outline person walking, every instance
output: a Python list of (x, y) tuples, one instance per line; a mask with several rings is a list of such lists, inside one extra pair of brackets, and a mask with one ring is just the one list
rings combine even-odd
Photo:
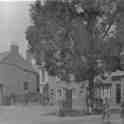
[(121, 114), (122, 124), (124, 124), (124, 99), (121, 104)]
[(104, 102), (103, 105), (103, 110), (102, 117), (103, 123), (106, 122), (108, 124), (110, 124), (110, 107), (109, 103), (108, 98), (105, 98), (103, 102)]

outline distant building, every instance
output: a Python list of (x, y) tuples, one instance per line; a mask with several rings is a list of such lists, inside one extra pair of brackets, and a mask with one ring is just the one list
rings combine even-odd
[(45, 68), (44, 65), (44, 63), (40, 63), (42, 64), (38, 65), (35, 58), (31, 53), (27, 51), (26, 60), (27, 58), (28, 62), (34, 66), (39, 76), (39, 90), (42, 95), (44, 92), (44, 90), (46, 86), (48, 83), (48, 73)]
[(38, 76), (38, 75), (34, 67), (26, 60), (20, 55), (18, 46), (16, 45), (11, 45), (10, 49), (11, 50), (3, 53), (0, 53), (0, 104), (2, 104), (2, 97), (5, 96), (10, 96), (11, 94), (18, 95), (24, 95), (24, 93), (28, 91), (29, 92), (36, 93), (39, 87)]
[(117, 72), (112, 72), (107, 79), (103, 79), (99, 76), (96, 77), (95, 82), (95, 97), (98, 99), (102, 99), (102, 100), (107, 97), (111, 102), (112, 105), (117, 105), (121, 103), (121, 102), (124, 98), (124, 71), (115, 71)]
[(81, 106), (83, 102), (86, 102), (86, 88), (88, 85), (88, 81), (84, 81), (80, 82), (73, 81), (70, 83), (69, 83), (65, 81), (59, 80), (58, 78), (51, 76), (49, 76), (48, 79), (49, 92), (50, 102), (51, 104), (55, 104), (58, 100), (62, 99), (66, 99), (66, 89), (72, 90), (72, 106), (74, 107), (78, 105), (79, 107), (81, 103)]

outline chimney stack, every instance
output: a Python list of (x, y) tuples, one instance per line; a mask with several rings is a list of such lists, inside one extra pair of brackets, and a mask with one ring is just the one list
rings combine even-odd
[(15, 44), (11, 44), (10, 49), (11, 52), (14, 53), (19, 53), (19, 46)]

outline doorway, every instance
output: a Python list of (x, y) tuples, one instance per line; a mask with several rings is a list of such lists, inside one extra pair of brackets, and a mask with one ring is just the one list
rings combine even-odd
[(120, 104), (121, 100), (121, 85), (120, 84), (116, 84), (116, 103), (119, 104)]

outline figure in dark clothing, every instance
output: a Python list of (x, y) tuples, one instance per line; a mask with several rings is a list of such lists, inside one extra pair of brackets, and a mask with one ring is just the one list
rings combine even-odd
[(103, 111), (102, 118), (103, 122), (107, 122), (107, 124), (111, 123), (110, 122), (110, 113), (111, 115), (110, 110), (110, 106), (107, 98), (105, 98), (105, 100), (103, 104)]
[(121, 114), (122, 124), (124, 124), (124, 99), (121, 104)]
[(26, 90), (24, 96), (24, 101), (26, 105), (28, 104), (29, 100), (29, 94), (28, 90)]

